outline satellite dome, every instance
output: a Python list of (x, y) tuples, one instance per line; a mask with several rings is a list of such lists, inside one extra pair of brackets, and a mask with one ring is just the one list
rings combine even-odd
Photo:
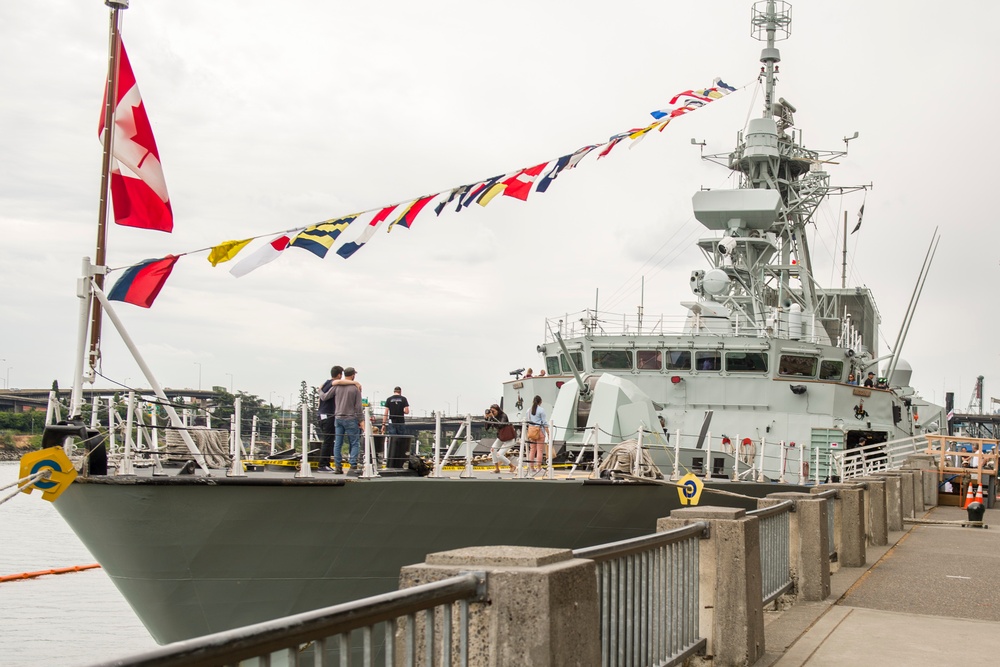
[(703, 279), (703, 289), (705, 293), (714, 296), (720, 295), (728, 289), (730, 280), (725, 271), (716, 267), (706, 272)]

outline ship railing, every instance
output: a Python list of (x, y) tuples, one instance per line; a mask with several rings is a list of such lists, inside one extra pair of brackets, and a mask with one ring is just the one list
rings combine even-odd
[(763, 483), (769, 481), (776, 481), (780, 483), (790, 483), (803, 484), (809, 482), (807, 473), (808, 447), (804, 444), (798, 446), (795, 442), (771, 441), (762, 438), (754, 464), (754, 469), (757, 475), (756, 482)]
[[(720, 336), (738, 338), (772, 338), (777, 336), (772, 327), (751, 324), (746, 317), (735, 316), (719, 330), (713, 323), (718, 320), (699, 315), (666, 317), (661, 316), (654, 320), (647, 317), (641, 318), (635, 315), (586, 311), (581, 311), (554, 318), (547, 318), (545, 322), (544, 339), (546, 343), (555, 343), (557, 332), (564, 340), (592, 336), (677, 336), (695, 333), (709, 333)], [(812, 316), (812, 320), (795, 340), (803, 342), (819, 343), (822, 338), (818, 333), (822, 327), (818, 324), (816, 316)], [(778, 338), (788, 338), (787, 333), (781, 329), (776, 333)]]
[(805, 469), (806, 475), (803, 483), (819, 484), (828, 482), (834, 479), (838, 475), (839, 467), (833, 451), (828, 448), (814, 446), (809, 448), (806, 455), (807, 465)]
[(844, 481), (858, 477), (868, 476), (877, 472), (900, 469), (909, 456), (927, 452), (927, 436), (919, 435), (890, 441), (857, 447), (833, 454), (840, 477)]
[(652, 665), (665, 666), (679, 664), (706, 645), (707, 640), (700, 635), (699, 623), (699, 540), (707, 536), (708, 523), (699, 521), (678, 529), (612, 543), (574, 550), (574, 557), (596, 561), (600, 619), (602, 666), (638, 666)]
[(747, 516), (754, 516), (759, 519), (760, 553), (762, 576), (762, 604), (768, 604), (792, 588), (793, 582), (791, 575), (790, 550), (789, 544), (790, 536), (790, 514), (794, 509), (794, 504), (790, 499), (774, 505), (747, 512)]
[(358, 653), (365, 665), (469, 665), (469, 603), (485, 600), (486, 574), (476, 571), (380, 595), (171, 644), (143, 653), (102, 664), (126, 667), (207, 667), (211, 665), (242, 665), (301, 664), (305, 653), (311, 652), (315, 664), (349, 664), (351, 651)]

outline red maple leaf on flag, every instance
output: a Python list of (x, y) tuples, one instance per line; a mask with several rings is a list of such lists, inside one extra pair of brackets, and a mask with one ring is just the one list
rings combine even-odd
[(150, 153), (159, 161), (159, 157), (151, 127), (142, 102), (140, 101), (139, 105), (132, 108), (136, 132), (131, 138), (134, 143), (146, 149), (146, 152), (138, 163), (139, 168)]

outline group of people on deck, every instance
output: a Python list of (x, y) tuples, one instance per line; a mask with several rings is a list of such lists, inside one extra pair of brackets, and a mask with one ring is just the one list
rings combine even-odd
[[(497, 437), (491, 448), (490, 453), (496, 473), (501, 473), (501, 463), (509, 467), (510, 472), (515, 472), (518, 466), (505, 455), (515, 445), (518, 433), (498, 404), (492, 404), (485, 414), (487, 428), (497, 428)], [(526, 443), (529, 447), (527, 462), (531, 471), (540, 471), (543, 467), (549, 435), (547, 416), (542, 404), (542, 398), (536, 395), (527, 416), (527, 426)]]
[[(876, 378), (875, 373), (870, 371), (867, 375), (866, 379), (862, 383), (864, 387), (884, 389), (889, 387), (886, 378)], [(859, 385), (858, 378), (853, 372), (849, 374), (847, 384), (852, 385)]]
[[(323, 443), (321, 448), (317, 471), (322, 473), (343, 474), (343, 448), (345, 437), (348, 441), (349, 475), (357, 475), (360, 450), (360, 435), (364, 425), (364, 415), (360, 383), (356, 381), (357, 369), (336, 365), (331, 368), (331, 377), (324, 382), (319, 393), (319, 425)], [(386, 399), (381, 431), (387, 435), (402, 435), (405, 416), (409, 414), (409, 404), (397, 385), (392, 396)], [(393, 438), (393, 450), (397, 449), (400, 438)], [(399, 457), (398, 452), (390, 451), (390, 459)], [(335, 464), (331, 468), (331, 455)]]

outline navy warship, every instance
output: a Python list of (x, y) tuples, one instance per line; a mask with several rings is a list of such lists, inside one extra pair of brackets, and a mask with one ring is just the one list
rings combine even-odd
[[(150, 464), (150, 450), (118, 453), (107, 470), (95, 459), (101, 433), (72, 437), (73, 421), (46, 433), (81, 461), (80, 475), (55, 502), (55, 507), (96, 558), (156, 640), (164, 644), (396, 589), (400, 566), (422, 561), (427, 553), (478, 545), (516, 545), (577, 548), (646, 534), (682, 500), (677, 488), (661, 479), (692, 471), (706, 478), (706, 487), (736, 490), (744, 497), (713, 496), (711, 503), (752, 508), (760, 495), (836, 477), (836, 454), (861, 442), (915, 441), (941, 423), (941, 410), (916, 396), (898, 340), (891, 354), (880, 354), (877, 307), (868, 288), (821, 288), (811, 270), (807, 224), (824, 198), (846, 189), (831, 187), (827, 164), (848, 152), (806, 149), (794, 122), (795, 106), (777, 95), (774, 72), (781, 55), (775, 44), (787, 35), (791, 17), (788, 3), (769, 0), (753, 5), (753, 34), (764, 43), (759, 60), (764, 109), (741, 133), (734, 151), (711, 158), (738, 175), (739, 188), (695, 192), (692, 206), (707, 235), (697, 242), (709, 266), (692, 271), (685, 320), (678, 330), (593, 309), (548, 321), (546, 338), (538, 347), (546, 375), (515, 378), (503, 383), (504, 406), (513, 421), (522, 422), (535, 394), (551, 405), (552, 447), (573, 467), (538, 475), (444, 470), (439, 460), (431, 475), (386, 474), (372, 464), (358, 477), (316, 477), (306, 462), (298, 472), (244, 472), (236, 446), (231, 459), (207, 456), (173, 409), (93, 277), (104, 268), (86, 259), (81, 287), (81, 330), (71, 416), (79, 412), (87, 336), (86, 315), (95, 300), (118, 328), (157, 396), (161, 397), (191, 462), (182, 469)], [(648, 476), (602, 472), (597, 465), (614, 446), (647, 453), (656, 468)], [(871, 370), (885, 381), (876, 387), (856, 383)]]

